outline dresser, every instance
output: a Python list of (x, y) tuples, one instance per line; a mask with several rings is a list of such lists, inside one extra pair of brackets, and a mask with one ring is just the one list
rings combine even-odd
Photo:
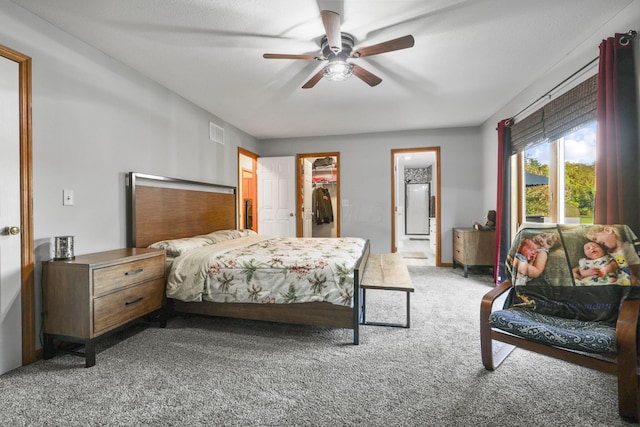
[(43, 264), (43, 312), (44, 358), (49, 359), (55, 355), (55, 340), (83, 344), (85, 348), (84, 353), (70, 352), (84, 356), (86, 367), (95, 366), (95, 339), (124, 325), (162, 308), (164, 296), (165, 272), (165, 250), (134, 248), (125, 248), (109, 251), (78, 256), (71, 261), (49, 261)]
[(464, 277), (467, 277), (469, 267), (493, 267), (495, 260), (495, 230), (490, 231), (478, 230), (471, 228), (454, 228), (453, 233), (453, 268), (458, 264), (464, 267)]

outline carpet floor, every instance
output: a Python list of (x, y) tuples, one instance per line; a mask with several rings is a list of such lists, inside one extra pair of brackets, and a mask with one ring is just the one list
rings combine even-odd
[[(465, 279), (461, 269), (408, 266), (416, 289), (411, 299), (411, 329), (361, 326), (360, 346), (352, 345), (352, 332), (345, 330), (204, 317), (173, 318), (165, 329), (141, 323), (104, 339), (99, 343), (95, 366), (86, 370), (83, 358), (64, 354), (14, 370), (0, 377), (0, 425), (85, 426), (102, 425), (143, 426), (387, 426), (626, 426), (618, 416), (615, 377), (518, 349), (494, 373), (483, 369), (480, 358), (479, 333), (479, 307), (482, 296), (492, 287), (490, 275), (471, 274)], [(367, 312), (370, 321), (404, 322), (405, 293), (384, 291), (367, 291)]]
[(413, 251), (415, 252), (403, 252), (401, 253), (403, 258), (408, 259), (426, 259), (427, 257), (426, 253), (418, 251)]

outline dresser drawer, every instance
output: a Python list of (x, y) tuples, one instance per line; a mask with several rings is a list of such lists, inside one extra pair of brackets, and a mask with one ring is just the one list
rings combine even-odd
[(162, 305), (164, 285), (164, 277), (134, 286), (94, 299), (94, 334), (97, 335), (104, 331), (114, 328), (155, 310), (160, 308)]
[(127, 286), (136, 283), (161, 277), (164, 277), (164, 257), (152, 257), (149, 258), (102, 268), (95, 269), (93, 273), (93, 288), (94, 296), (99, 296)]
[(453, 255), (455, 260), (460, 262), (461, 263), (465, 263), (464, 251), (464, 247), (461, 245), (454, 245)]
[(454, 248), (458, 248), (463, 251), (465, 244), (465, 238), (464, 234), (460, 233), (454, 233), (454, 237), (453, 244)]
[(464, 256), (465, 240), (465, 236), (463, 232), (458, 230), (454, 229), (453, 236), (453, 253), (454, 259), (464, 264), (465, 254)]

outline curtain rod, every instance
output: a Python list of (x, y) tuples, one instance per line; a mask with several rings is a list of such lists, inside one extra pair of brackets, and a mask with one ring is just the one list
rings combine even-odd
[[(558, 88), (590, 66), (599, 59), (599, 55), (565, 79), (544, 94), (519, 112), (512, 116), (511, 120), (515, 121), (516, 117), (518, 116), (549, 95)], [(619, 42), (623, 45), (627, 45), (631, 39), (635, 38), (638, 33), (634, 30), (630, 30), (625, 34), (621, 36)]]
[(583, 71), (590, 66), (599, 59), (599, 56), (590, 61), (585, 65), (575, 72), (563, 80), (551, 89), (527, 106), (521, 110), (513, 116), (512, 115), (512, 120), (515, 120), (521, 114), (548, 96), (557, 89), (564, 84), (572, 79)]

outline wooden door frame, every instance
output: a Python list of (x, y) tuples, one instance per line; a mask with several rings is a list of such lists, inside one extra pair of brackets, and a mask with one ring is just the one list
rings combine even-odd
[(336, 187), (336, 213), (334, 221), (336, 221), (336, 231), (337, 237), (340, 237), (340, 156), (340, 152), (322, 152), (320, 153), (301, 153), (296, 155), (296, 212), (297, 220), (296, 233), (297, 237), (302, 237), (303, 229), (303, 211), (302, 213), (303, 203), (302, 196), (304, 183), (302, 177), (303, 173), (302, 164), (302, 160), (306, 158), (336, 157), (336, 178), (337, 182)]
[(36, 351), (35, 318), (35, 298), (34, 277), (35, 255), (34, 249), (32, 199), (33, 192), (32, 171), (32, 73), (31, 58), (0, 44), (0, 56), (18, 63), (19, 71), (20, 167), (20, 197), (21, 257), (21, 307), (22, 329), (22, 364), (26, 365), (34, 362), (41, 357), (41, 352)]
[(395, 158), (396, 154), (423, 152), (434, 152), (436, 160), (436, 169), (435, 173), (436, 179), (436, 185), (435, 192), (436, 196), (435, 201), (436, 225), (436, 249), (435, 254), (436, 258), (435, 263), (436, 266), (441, 266), (441, 212), (440, 208), (441, 192), (441, 182), (440, 147), (421, 147), (415, 148), (391, 149), (391, 239), (391, 252), (397, 252), (396, 237), (396, 184)]

